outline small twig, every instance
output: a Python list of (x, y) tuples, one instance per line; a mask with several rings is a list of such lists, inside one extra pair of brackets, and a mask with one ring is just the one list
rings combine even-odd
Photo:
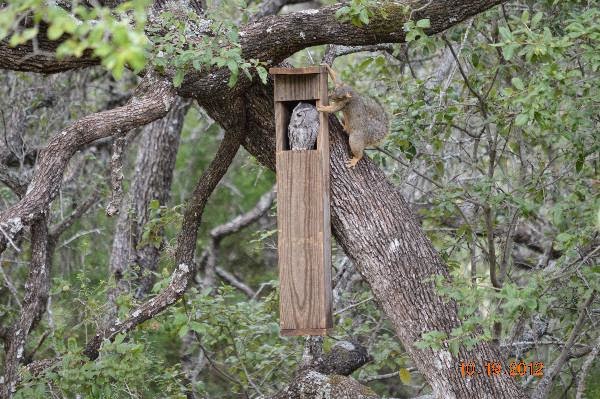
[[(367, 376), (360, 379), (358, 381), (364, 384), (374, 381), (382, 380), (391, 378), (396, 377), (398, 377), (399, 373), (398, 371), (390, 373), (377, 375)], [(418, 370), (414, 367), (410, 367), (405, 369), (409, 372), (414, 372)]]
[(100, 229), (90, 229), (92, 230), (87, 230), (76, 234), (70, 238), (64, 241), (57, 249), (59, 249), (66, 246), (72, 242), (72, 241), (76, 240), (82, 236), (94, 233), (98, 234), (102, 233)]
[(370, 296), (366, 299), (348, 306), (335, 312), (334, 315), (337, 315), (354, 308), (359, 306), (363, 304), (372, 300), (374, 296)]
[(252, 298), (253, 299), (257, 299), (258, 297), (265, 287), (272, 286), (272, 283), (270, 282), (264, 282), (266, 283), (261, 283), (261, 284), (255, 294)]
[(81, 204), (68, 216), (50, 228), (49, 236), (50, 240), (55, 242), (62, 233), (66, 230), (77, 220), (90, 208), (98, 201), (100, 194), (98, 191), (95, 191)]
[(197, 341), (198, 345), (202, 351), (205, 357), (213, 369), (220, 375), (231, 382), (235, 383), (240, 386), (241, 386), (245, 393), (245, 391), (243, 388), (243, 384), (238, 380), (233, 377), (228, 373), (222, 370), (218, 367), (213, 359), (209, 356), (208, 352), (201, 342), (200, 335), (196, 331), (192, 331)]
[(2, 276), (5, 282), (5, 284), (9, 291), (13, 296), (17, 305), (20, 310), (22, 309), (22, 305), (19, 299), (19, 297), (16, 289), (8, 277), (5, 273), (3, 268), (4, 267), (0, 266), (0, 273)]
[(6, 239), (8, 243), (12, 246), (14, 250), (18, 253), (20, 252), (20, 250), (13, 241), (10, 235), (8, 235), (2, 227), (4, 223), (0, 223), (0, 232)]
[(218, 276), (229, 284), (245, 294), (250, 299), (254, 298), (257, 293), (247, 285), (232, 274), (225, 270), (220, 267), (216, 267), (215, 269), (217, 276)]
[(546, 399), (552, 387), (552, 382), (569, 358), (570, 352), (580, 332), (586, 317), (587, 309), (596, 297), (596, 291), (593, 291), (585, 302), (581, 308), (578, 318), (573, 328), (566, 344), (557, 359), (553, 363), (546, 374), (541, 379), (531, 397), (533, 399)]
[(328, 45), (324, 56), (323, 57), (322, 62), (327, 65), (331, 66), (336, 58), (340, 56), (352, 54), (360, 52), (373, 52), (384, 51), (389, 52), (393, 51), (393, 46), (390, 44), (379, 44), (375, 45), (353, 46)]
[(31, 360), (35, 354), (43, 344), (50, 333), (50, 331), (46, 330), (42, 335), (38, 341), (37, 345), (35, 346), (27, 356), (30, 362)]
[[(403, 166), (404, 166), (408, 168), (411, 166), (409, 164), (403, 161), (399, 158), (397, 157), (389, 151), (384, 149), (380, 147), (375, 147), (375, 149), (385, 154)], [(411, 170), (417, 175), (432, 184), (438, 188), (442, 188), (444, 187), (440, 184), (436, 182), (427, 176), (422, 174), (416, 170)]]

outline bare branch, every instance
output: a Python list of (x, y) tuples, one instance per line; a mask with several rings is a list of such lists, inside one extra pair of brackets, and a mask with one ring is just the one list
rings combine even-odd
[(305, 3), (314, 1), (312, 0), (267, 0), (261, 2), (259, 6), (259, 10), (251, 17), (251, 22), (255, 21), (266, 16), (274, 15), (278, 14), (281, 9), (287, 5)]
[(224, 269), (220, 267), (215, 267), (215, 271), (217, 276), (218, 276), (229, 284), (245, 294), (249, 299), (254, 298), (256, 292), (246, 284), (235, 276)]
[(275, 191), (272, 189), (264, 194), (253, 208), (247, 212), (222, 225), (213, 228), (210, 233), (211, 239), (207, 247), (201, 256), (201, 264), (204, 268), (204, 284), (207, 286), (214, 286), (215, 275), (217, 275), (244, 293), (250, 298), (253, 298), (256, 294), (252, 289), (233, 275), (225, 270), (216, 266), (216, 261), (219, 249), (220, 242), (224, 237), (234, 234), (254, 222), (266, 213), (270, 208), (275, 197)]
[[(12, 221), (12, 226), (30, 224), (42, 215), (48, 204), (55, 198), (58, 193), (64, 171), (70, 159), (77, 150), (94, 141), (111, 135), (118, 131), (127, 131), (162, 117), (167, 113), (175, 96), (174, 92), (169, 81), (157, 78), (149, 73), (140, 84), (129, 102), (124, 106), (86, 116), (65, 129), (53, 137), (45, 148), (40, 151), (36, 170), (26, 195), (16, 204), (0, 213), (0, 227)], [(13, 239), (21, 231), (22, 227), (12, 229), (0, 238), (0, 253), (5, 249), (6, 243)]]
[(101, 344), (105, 339), (112, 340), (116, 335), (130, 331), (139, 324), (155, 316), (174, 303), (183, 295), (195, 273), (195, 267), (193, 257), (196, 246), (198, 228), (200, 224), (204, 208), (209, 197), (227, 170), (239, 148), (242, 136), (241, 132), (226, 133), (226, 134), (212, 162), (201, 176), (186, 208), (183, 219), (182, 227), (177, 240), (177, 247), (175, 255), (176, 267), (166, 288), (156, 296), (137, 307), (133, 310), (125, 321), (115, 323), (102, 329), (87, 344), (84, 353), (92, 360), (97, 358)]
[(13, 297), (19, 309), (22, 309), (22, 305), (19, 298), (17, 291), (14, 285), (4, 271), (4, 268), (0, 266), (0, 274), (2, 275), (4, 282), (4, 284), (7, 288)]
[(568, 340), (557, 359), (553, 363), (541, 379), (531, 397), (533, 399), (543, 399), (547, 398), (552, 387), (552, 382), (569, 358), (570, 353), (575, 341), (578, 337), (583, 326), (586, 313), (588, 308), (595, 298), (597, 291), (593, 291), (582, 306), (580, 310), (579, 316), (572, 330)]
[(35, 222), (31, 228), (31, 262), (29, 268), (29, 273), (25, 286), (25, 295), (21, 313), (18, 321), (10, 330), (5, 340), (5, 351), (4, 382), (0, 387), (0, 397), (9, 399), (15, 391), (17, 382), (19, 378), (19, 364), (24, 360), (26, 340), (31, 330), (40, 317), (48, 295), (49, 283), (48, 238), (47, 221), (45, 217)]
[(67, 217), (61, 221), (51, 227), (49, 233), (49, 239), (51, 243), (55, 243), (61, 235), (79, 219), (81, 218), (83, 214), (89, 210), (94, 204), (96, 204), (100, 197), (100, 193), (98, 191), (94, 191), (83, 203), (79, 204), (75, 210)]
[(210, 234), (213, 240), (220, 240), (226, 236), (233, 234), (248, 226), (253, 223), (265, 214), (270, 208), (275, 198), (275, 191), (273, 187), (272, 189), (262, 195), (260, 199), (252, 209), (245, 213), (236, 217), (230, 221), (222, 225), (216, 227), (212, 229)]
[(392, 52), (393, 48), (392, 44), (387, 44), (382, 44), (371, 45), (357, 46), (351, 46), (329, 45), (323, 57), (323, 63), (331, 66), (336, 58), (340, 56), (352, 54), (360, 52), (376, 52), (381, 51)]
[(600, 334), (595, 342), (594, 346), (591, 352), (585, 360), (581, 369), (579, 380), (576, 392), (576, 399), (583, 399), (586, 386), (585, 381), (588, 375), (592, 365), (595, 359), (598, 355), (600, 351)]
[(21, 197), (25, 194), (26, 184), (20, 177), (11, 172), (7, 166), (1, 163), (0, 164), (0, 182), (4, 183), (8, 187), (20, 197)]

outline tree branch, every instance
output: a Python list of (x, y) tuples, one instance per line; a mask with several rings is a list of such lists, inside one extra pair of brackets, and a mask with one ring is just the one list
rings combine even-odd
[(35, 222), (31, 228), (31, 261), (29, 267), (29, 273), (25, 286), (25, 295), (21, 313), (17, 322), (9, 331), (5, 339), (5, 350), (4, 383), (0, 385), (0, 398), (10, 398), (15, 391), (19, 376), (19, 366), (24, 358), (26, 341), (30, 331), (39, 319), (47, 299), (49, 286), (48, 238), (47, 219), (43, 217)]
[[(338, 4), (311, 10), (305, 10), (288, 14), (262, 18), (241, 28), (240, 33), (240, 41), (243, 57), (247, 59), (255, 58), (273, 65), (278, 64), (294, 53), (308, 47), (325, 44), (334, 44), (354, 46), (404, 42), (406, 33), (402, 26), (411, 18), (415, 20), (429, 18), (431, 26), (425, 32), (430, 35), (442, 32), (459, 23), (498, 4), (502, 3), (506, 0), (441, 0), (435, 1), (419, 0), (412, 3), (397, 1), (382, 2), (376, 9), (368, 25), (358, 27), (349, 22), (342, 22), (334, 15), (345, 4)], [(4, 41), (0, 43), (0, 68), (45, 73), (52, 73), (99, 64), (98, 59), (92, 57), (89, 52), (78, 59), (69, 58), (58, 60), (53, 53), (60, 42), (51, 42), (46, 39), (45, 32), (40, 32), (37, 40), (44, 54), (33, 54), (33, 47), (29, 44), (12, 48)], [(180, 95), (188, 97), (206, 94), (214, 95), (215, 86), (223, 90), (228, 90), (227, 86), (221, 82), (228, 71), (223, 67), (218, 73), (189, 73), (178, 91)]]
[(585, 381), (593, 363), (595, 359), (598, 355), (600, 351), (600, 334), (594, 344), (593, 348), (591, 352), (585, 360), (582, 366), (581, 371), (579, 376), (579, 380), (576, 392), (576, 399), (583, 399), (586, 386)]
[(112, 340), (116, 335), (130, 331), (139, 324), (153, 317), (174, 303), (183, 295), (195, 273), (195, 267), (193, 257), (196, 246), (197, 234), (204, 208), (209, 197), (227, 170), (239, 148), (242, 134), (239, 130), (226, 134), (212, 162), (202, 175), (199, 180), (184, 213), (182, 227), (177, 239), (177, 246), (175, 254), (176, 267), (171, 276), (168, 286), (156, 296), (137, 307), (133, 310), (125, 321), (112, 324), (99, 331), (86, 346), (84, 354), (93, 360), (97, 358), (101, 344), (105, 339)]
[(533, 399), (543, 399), (547, 398), (552, 387), (552, 382), (569, 358), (570, 353), (583, 325), (587, 310), (589, 306), (593, 301), (596, 295), (596, 291), (593, 291), (582, 306), (577, 320), (572, 330), (568, 340), (558, 358), (553, 363), (547, 372), (541, 379), (531, 397)]
[(360, 399), (379, 398), (375, 393), (349, 376), (356, 370), (372, 360), (365, 347), (356, 342), (340, 341), (333, 346), (329, 352), (323, 355), (321, 351), (322, 337), (309, 337), (304, 352), (311, 352), (305, 358), (289, 385), (275, 395), (271, 399), (293, 399), (325, 397), (326, 392), (330, 398)]
[(266, 16), (274, 15), (278, 14), (283, 7), (287, 5), (305, 3), (313, 1), (314, 0), (268, 0), (260, 2), (259, 9), (252, 17), (250, 22), (254, 22)]
[(210, 287), (214, 286), (215, 275), (217, 275), (244, 293), (251, 299), (257, 294), (251, 288), (237, 278), (232, 274), (221, 268), (216, 266), (218, 252), (221, 240), (225, 237), (236, 233), (251, 224), (265, 214), (270, 208), (275, 198), (275, 192), (272, 188), (260, 198), (256, 205), (252, 209), (245, 213), (236, 217), (230, 221), (212, 229), (210, 233), (211, 239), (207, 247), (201, 257), (201, 264), (204, 269), (204, 285)]
[(76, 221), (95, 204), (96, 204), (100, 197), (100, 191), (94, 191), (83, 203), (79, 204), (75, 210), (71, 214), (61, 221), (51, 227), (49, 233), (49, 241), (51, 244), (55, 244), (60, 236)]
[(35, 173), (25, 196), (17, 203), (6, 210), (0, 213), (0, 226), (9, 226), (8, 233), (4, 230), (5, 234), (0, 238), (0, 254), (5, 249), (6, 243), (15, 238), (24, 225), (28, 225), (41, 216), (49, 203), (55, 198), (58, 193), (64, 171), (70, 159), (77, 150), (94, 141), (120, 132), (127, 131), (162, 117), (168, 112), (175, 95), (170, 83), (164, 79), (160, 79), (148, 74), (142, 81), (128, 103), (124, 106), (90, 115), (81, 119), (51, 138), (47, 146), (40, 152)]
[(358, 27), (349, 22), (342, 22), (334, 15), (344, 4), (337, 4), (318, 9), (301, 11), (283, 15), (266, 17), (243, 28), (240, 33), (243, 54), (247, 58), (257, 58), (265, 61), (270, 60), (276, 64), (298, 51), (311, 46), (326, 44), (336, 44), (352, 46), (404, 42), (406, 33), (403, 28), (404, 23), (408, 21), (410, 16), (415, 20), (429, 18), (431, 27), (426, 30), (428, 35), (439, 33), (475, 15), (503, 2), (502, 0), (482, 0), (478, 1), (452, 0), (428, 1), (420, 0), (412, 3), (393, 1), (382, 2), (371, 17), (368, 25)]

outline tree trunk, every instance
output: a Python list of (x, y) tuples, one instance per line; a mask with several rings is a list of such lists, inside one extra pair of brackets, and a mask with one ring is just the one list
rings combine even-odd
[(29, 272), (25, 286), (25, 294), (19, 319), (9, 330), (5, 343), (4, 375), (3, 382), (0, 386), (0, 398), (5, 399), (11, 398), (16, 390), (16, 386), (19, 379), (19, 368), (25, 357), (25, 347), (28, 335), (32, 329), (39, 320), (44, 312), (48, 296), (50, 265), (49, 258), (47, 218), (43, 217), (32, 224), (31, 229), (31, 261), (29, 267)]
[[(458, 355), (453, 355), (445, 344), (441, 350), (419, 349), (414, 346), (423, 333), (434, 330), (442, 331), (449, 336), (452, 330), (460, 325), (455, 301), (442, 299), (436, 292), (433, 283), (427, 280), (437, 275), (450, 278), (446, 266), (423, 231), (398, 190), (386, 178), (382, 170), (367, 158), (359, 162), (355, 169), (349, 169), (344, 165), (350, 154), (347, 140), (337, 119), (332, 116), (330, 120), (331, 149), (331, 208), (332, 230), (337, 241), (356, 265), (373, 292), (375, 298), (394, 327), (399, 338), (422, 374), (426, 377), (436, 397), (448, 399), (457, 398), (496, 398), (503, 397), (520, 398), (525, 396), (512, 378), (508, 376), (464, 378), (460, 371), (460, 361), (473, 361), (481, 370), (487, 362), (504, 362), (501, 354), (491, 343), (481, 342), (469, 350), (462, 347)], [(256, 85), (246, 93), (247, 132), (244, 147), (268, 168), (275, 169), (275, 139), (273, 87)], [(212, 117), (227, 128), (231, 128), (231, 114), (220, 111), (219, 105), (198, 99)]]
[[(111, 303), (110, 318), (114, 318), (116, 314), (115, 300), (117, 296), (134, 288), (136, 297), (141, 297), (149, 290), (153, 281), (153, 272), (156, 270), (161, 250), (152, 244), (139, 246), (144, 227), (149, 217), (149, 205), (152, 200), (157, 200), (163, 206), (169, 201), (173, 175), (183, 120), (192, 101), (177, 98), (168, 114), (163, 118), (145, 127), (141, 137), (132, 182), (127, 199), (120, 210), (114, 236), (109, 271), (114, 276), (117, 287), (109, 292), (109, 299)], [(134, 287), (129, 287), (131, 281), (123, 278), (125, 273), (131, 270), (133, 265), (137, 265), (138, 279)]]

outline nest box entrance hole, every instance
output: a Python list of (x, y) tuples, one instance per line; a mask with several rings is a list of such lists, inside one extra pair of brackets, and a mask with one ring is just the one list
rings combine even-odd
[[(292, 150), (290, 142), (289, 129), (289, 125), (292, 118), (293, 112), (296, 107), (297, 106), (302, 103), (310, 104), (315, 108), (317, 104), (317, 99), (312, 99), (314, 100), (282, 101), (277, 103), (280, 108), (281, 116), (282, 120), (281, 121), (283, 128), (281, 132), (282, 136), (280, 137), (281, 143), (281, 151), (287, 151)], [(318, 141), (318, 137), (314, 144), (309, 150), (317, 150)]]
[(280, 283), (280, 327), (282, 335), (326, 335), (333, 326), (332, 317), (330, 204), (328, 118), (326, 113), (318, 112), (318, 131), (316, 143), (311, 149), (296, 151), (290, 148), (288, 125), (294, 108), (301, 102), (317, 105), (327, 105), (327, 69), (323, 66), (303, 68), (271, 68), (270, 73), (274, 76), (275, 86), (274, 90), (276, 131), (276, 149), (278, 228), (278, 260)]

